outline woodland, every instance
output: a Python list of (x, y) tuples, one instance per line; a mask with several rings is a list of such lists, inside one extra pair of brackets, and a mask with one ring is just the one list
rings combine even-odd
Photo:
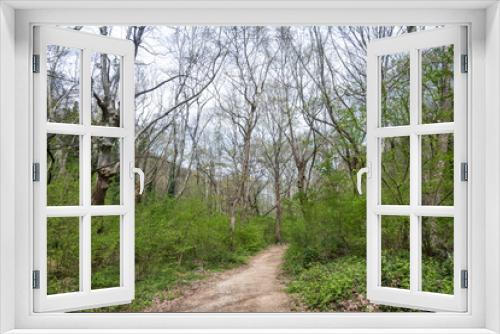
[[(356, 172), (366, 165), (366, 58), (369, 41), (435, 27), (395, 26), (315, 26), (299, 27), (277, 26), (82, 26), (66, 28), (130, 40), (135, 48), (136, 165), (145, 172), (145, 192), (136, 196), (135, 237), (136, 263), (136, 296), (132, 304), (98, 309), (97, 312), (143, 312), (155, 298), (173, 299), (178, 288), (216, 272), (242, 265), (251, 256), (275, 243), (287, 245), (282, 267), (287, 293), (306, 311), (335, 312), (371, 312), (400, 310), (370, 303), (366, 297), (366, 199), (356, 191)], [(80, 117), (80, 51), (59, 46), (49, 46), (47, 53), (47, 121), (78, 124)], [(421, 119), (423, 123), (453, 122), (453, 47), (444, 46), (421, 51), (422, 73)], [(48, 294), (79, 291), (79, 217), (48, 218)], [(47, 135), (47, 206), (74, 205), (80, 204), (80, 139), (77, 135)], [(453, 294), (453, 218), (423, 217), (422, 222), (423, 291)], [(421, 136), (422, 205), (453, 205), (453, 134)], [(380, 56), (381, 100), (380, 126), (409, 125), (410, 66), (408, 53)], [(120, 127), (120, 57), (95, 53), (91, 60), (92, 125)], [(119, 286), (120, 254), (120, 216), (92, 217), (92, 289)], [(382, 216), (382, 285), (409, 289), (409, 217)], [(381, 139), (381, 204), (409, 205), (409, 136)], [(92, 205), (120, 204), (120, 139), (92, 137)]]

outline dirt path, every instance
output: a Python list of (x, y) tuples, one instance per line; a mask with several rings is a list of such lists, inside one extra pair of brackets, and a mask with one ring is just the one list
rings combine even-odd
[(146, 311), (155, 312), (289, 312), (292, 302), (284, 290), (284, 286), (279, 278), (282, 260), (286, 247), (275, 245), (262, 251), (250, 259), (249, 263), (241, 267), (216, 274), (208, 279), (197, 282), (182, 290), (182, 296), (173, 300), (161, 301), (155, 301), (152, 307)]

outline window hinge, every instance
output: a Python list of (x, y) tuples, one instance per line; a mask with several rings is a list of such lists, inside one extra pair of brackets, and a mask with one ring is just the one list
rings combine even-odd
[(32, 285), (33, 289), (40, 289), (40, 271), (38, 270), (33, 270), (32, 277)]
[(462, 162), (461, 165), (461, 181), (468, 181), (468, 175), (469, 174), (468, 167), (468, 163), (466, 162)]
[(36, 54), (34, 54), (32, 58), (32, 69), (33, 73), (39, 73), (40, 69), (40, 56)]
[(462, 270), (461, 273), (461, 288), (463, 289), (467, 289), (468, 287), (468, 270)]
[(40, 181), (40, 164), (38, 163), (33, 163), (32, 170), (32, 179), (35, 183), (36, 182)]
[(464, 73), (468, 73), (468, 56), (467, 54), (463, 54), (462, 56), (461, 54), (461, 72)]

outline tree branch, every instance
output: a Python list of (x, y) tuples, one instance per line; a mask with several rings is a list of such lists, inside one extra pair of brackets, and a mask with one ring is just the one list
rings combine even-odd
[(144, 90), (136, 93), (135, 96), (135, 98), (137, 98), (142, 95), (149, 93), (159, 88), (165, 84), (176, 79), (180, 77), (188, 77), (185, 75), (180, 74), (165, 80), (161, 82), (155, 86)]

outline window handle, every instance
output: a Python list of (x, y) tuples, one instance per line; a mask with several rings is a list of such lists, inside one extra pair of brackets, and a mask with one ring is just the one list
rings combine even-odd
[(360, 195), (364, 194), (363, 193), (362, 188), (362, 176), (363, 174), (367, 174), (367, 178), (370, 178), (371, 174), (370, 167), (370, 162), (369, 164), (368, 162), (367, 167), (361, 168), (357, 173), (357, 190)]
[(144, 173), (140, 168), (134, 167), (133, 163), (131, 161), (130, 166), (130, 177), (133, 178), (134, 178), (136, 173), (137, 174), (139, 175), (139, 182), (140, 186), (139, 190), (139, 194), (142, 195), (144, 191), (144, 187), (145, 177)]

